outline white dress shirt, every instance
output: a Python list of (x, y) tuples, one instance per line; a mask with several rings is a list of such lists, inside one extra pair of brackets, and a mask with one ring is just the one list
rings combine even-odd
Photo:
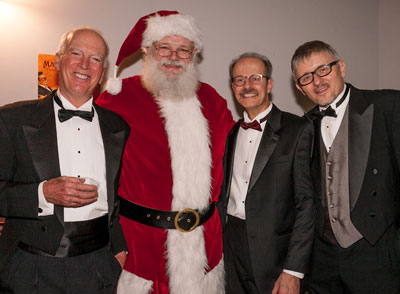
[[(251, 175), (255, 159), (261, 139), (266, 124), (266, 120), (260, 124), (263, 131), (254, 130), (250, 128), (246, 130), (240, 127), (238, 132), (234, 156), (234, 160), (232, 178), (230, 190), (230, 195), (228, 203), (227, 212), (230, 215), (244, 220), (246, 219), (245, 212), (245, 202)], [(272, 102), (268, 108), (256, 116), (254, 120), (250, 120), (246, 112), (243, 115), (244, 121), (249, 123), (255, 120), (259, 122), (263, 118), (272, 110)]]
[[(326, 116), (322, 118), (321, 125), (321, 134), (324, 144), (326, 148), (327, 152), (329, 152), (340, 126), (346, 109), (349, 101), (350, 89), (344, 101), (336, 108), (336, 103), (341, 99), (344, 94), (346, 88), (346, 84), (343, 90), (330, 105), (336, 112), (337, 117)], [(320, 110), (324, 110), (328, 107), (321, 108), (320, 106)]]
[[(85, 206), (76, 208), (64, 207), (64, 221), (66, 222), (90, 220), (101, 216), (107, 214), (108, 210), (105, 161), (104, 147), (98, 116), (95, 110), (92, 122), (83, 119), (79, 117), (75, 116), (68, 120), (61, 123), (58, 118), (58, 110), (62, 108), (54, 101), (54, 109), (56, 125), (58, 152), (59, 157), (60, 171), (62, 176), (80, 177), (90, 177), (99, 183), (97, 201)], [(50, 215), (54, 213), (54, 205), (47, 202), (43, 194), (43, 181), (39, 186), (38, 190), (39, 198), (39, 206), (42, 210), (39, 216)], [(61, 95), (59, 90), (57, 94), (60, 99), (65, 109), (76, 110), (91, 111), (93, 103), (93, 97), (79, 108), (77, 108)]]

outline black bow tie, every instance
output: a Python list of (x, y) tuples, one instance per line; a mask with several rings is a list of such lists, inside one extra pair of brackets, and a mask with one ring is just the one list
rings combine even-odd
[(58, 112), (58, 117), (61, 123), (62, 122), (68, 120), (74, 116), (77, 116), (81, 118), (91, 122), (94, 116), (94, 112), (93, 107), (91, 111), (88, 111), (72, 110), (60, 109)]
[[(321, 119), (326, 116), (337, 117), (336, 111), (330, 106), (324, 110), (318, 110), (318, 107), (312, 114), (311, 112), (311, 117), (315, 119)], [(345, 84), (346, 89), (343, 95), (340, 99), (336, 104), (336, 108), (338, 108), (344, 101), (347, 96), (349, 91), (349, 87), (346, 85)]]
[(245, 130), (250, 129), (248, 128), (254, 129), (260, 131), (262, 131), (261, 124), (262, 123), (267, 120), (269, 114), (268, 113), (265, 117), (260, 120), (260, 124), (257, 120), (255, 120), (249, 123), (245, 122), (242, 118), (239, 122), (241, 127)]
[(314, 118), (319, 119), (321, 119), (326, 116), (337, 117), (336, 111), (330, 106), (327, 109), (319, 111), (315, 111), (315, 112), (311, 114)]
[(94, 116), (94, 111), (93, 106), (91, 111), (71, 110), (66, 110), (63, 106), (61, 101), (57, 95), (54, 95), (54, 99), (57, 104), (61, 107), (58, 112), (58, 117), (60, 122), (63, 122), (68, 120), (74, 116), (77, 116), (81, 118), (91, 122)]

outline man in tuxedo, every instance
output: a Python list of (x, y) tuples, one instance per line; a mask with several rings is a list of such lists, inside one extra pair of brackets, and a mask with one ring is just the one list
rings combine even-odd
[(43, 72), (39, 71), (38, 74), (38, 98), (43, 98), (52, 92), (52, 90), (48, 85), (47, 78), (45, 74)]
[(292, 69), (297, 89), (318, 105), (306, 114), (314, 121), (315, 127), (314, 153), (312, 163), (312, 174), (317, 194), (317, 206), (316, 229), (310, 276), (310, 289), (312, 293), (386, 293), (400, 293), (400, 240), (398, 227), (400, 219), (400, 117), (398, 113), (400, 106), (400, 92), (393, 90), (360, 90), (344, 82), (346, 71), (345, 62), (339, 59), (337, 52), (329, 45), (320, 41), (312, 41), (299, 46), (292, 57)]
[(108, 48), (100, 33), (91, 28), (79, 28), (63, 34), (56, 57), (55, 65), (60, 77), (60, 89), (43, 99), (20, 102), (0, 107), (0, 215), (7, 217), (0, 239), (0, 293), (114, 293), (119, 275), (125, 260), (127, 249), (119, 222), (118, 203), (116, 196), (123, 149), (129, 133), (129, 127), (118, 115), (93, 104), (92, 93), (104, 74)]
[(230, 68), (231, 86), (238, 103), (244, 108), (244, 118), (234, 125), (227, 139), (224, 161), (225, 176), (220, 200), (221, 218), (224, 229), (224, 257), (226, 273), (227, 293), (300, 293), (300, 282), (307, 270), (312, 243), (314, 226), (314, 194), (310, 172), (310, 160), (313, 130), (312, 125), (306, 120), (289, 113), (280, 111), (269, 99), (273, 84), (271, 77), (272, 65), (267, 57), (254, 53), (246, 53), (232, 61)]

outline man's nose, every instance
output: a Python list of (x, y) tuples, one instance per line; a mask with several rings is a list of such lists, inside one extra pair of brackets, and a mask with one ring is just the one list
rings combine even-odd
[(316, 74), (314, 74), (313, 77), (313, 81), (314, 85), (319, 85), (321, 82), (322, 78), (320, 77)]
[(179, 58), (177, 54), (177, 51), (172, 51), (171, 49), (171, 54), (169, 58), (174, 60), (178, 60)]
[(80, 64), (81, 68), (84, 69), (88, 69), (90, 64), (89, 59), (90, 58), (82, 57)]

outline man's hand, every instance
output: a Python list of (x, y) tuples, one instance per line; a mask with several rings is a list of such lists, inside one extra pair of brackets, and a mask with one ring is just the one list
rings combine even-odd
[(83, 178), (69, 177), (63, 176), (61, 177), (55, 178), (48, 181), (43, 184), (43, 192), (47, 202), (66, 207), (79, 207), (87, 205), (96, 201), (98, 197), (98, 188), (94, 185), (84, 184), (85, 179)]
[(116, 260), (117, 259), (121, 266), (121, 268), (123, 268), (125, 264), (126, 260), (126, 256), (127, 256), (125, 251), (123, 251), (121, 252), (116, 255), (115, 256)]
[(299, 294), (300, 290), (300, 279), (296, 277), (285, 272), (282, 272), (275, 283), (272, 292), (272, 294)]

